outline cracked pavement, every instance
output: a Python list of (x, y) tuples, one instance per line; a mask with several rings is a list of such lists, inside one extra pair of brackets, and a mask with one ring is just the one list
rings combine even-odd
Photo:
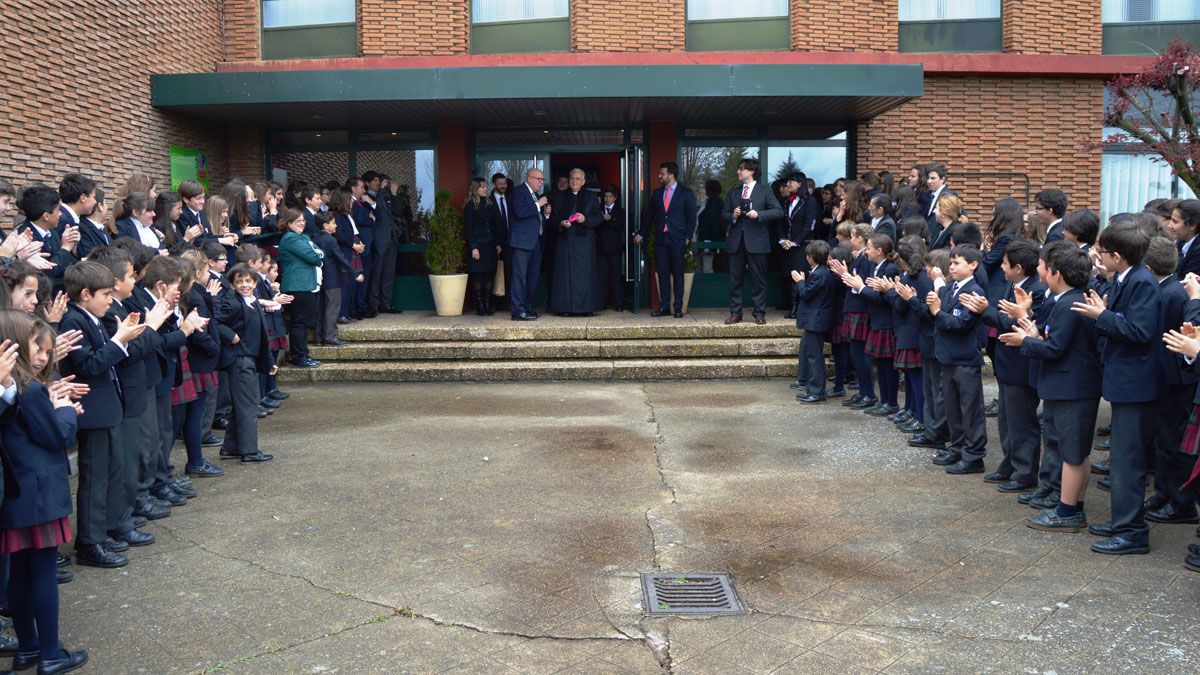
[[(1154, 526), (1151, 555), (1113, 558), (1088, 553), (1091, 536), (1035, 532), (1022, 524), (1031, 511), (973, 477), (947, 477), (885, 423), (833, 406), (799, 408), (783, 380), (644, 383), (366, 384), (294, 387), (286, 406), (263, 423), (262, 448), (278, 458), (265, 466), (228, 466), (224, 478), (196, 480), (201, 496), (147, 527), (160, 543), (130, 552), (131, 564), (115, 572), (75, 566), (76, 581), (61, 587), (63, 640), (70, 648), (89, 648), (93, 672), (743, 672), (1114, 671), (1192, 672), (1200, 652), (1200, 577), (1180, 565), (1186, 543), (1195, 542), (1193, 525)], [(644, 617), (639, 572), (730, 572), (748, 613), (712, 618)], [(1107, 516), (1107, 494), (1096, 490), (1087, 504), (1093, 522)], [(989, 468), (998, 460), (994, 425)]]

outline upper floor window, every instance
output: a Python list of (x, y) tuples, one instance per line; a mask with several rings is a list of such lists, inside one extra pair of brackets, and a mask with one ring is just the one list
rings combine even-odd
[(487, 23), (525, 21), (569, 18), (569, 0), (472, 0), (472, 22), (476, 24)]
[(787, 17), (789, 9), (789, 0), (745, 0), (736, 3), (725, 0), (687, 0), (687, 21), (721, 20), (753, 18)]
[(286, 28), (302, 26), (340, 24), (353, 24), (356, 20), (355, 0), (263, 0), (262, 9), (263, 28)]
[(899, 22), (937, 21), (944, 20), (999, 19), (1001, 15), (1001, 0), (899, 0)]
[(1200, 21), (1200, 0), (1102, 0), (1102, 20), (1104, 24), (1150, 22), (1191, 21)]

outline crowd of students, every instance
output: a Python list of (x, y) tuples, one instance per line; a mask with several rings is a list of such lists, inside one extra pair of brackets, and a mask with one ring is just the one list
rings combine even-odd
[[(796, 399), (808, 405), (845, 397), (842, 405), (891, 422), (909, 437), (908, 446), (933, 450), (931, 462), (953, 475), (983, 474), (988, 442), (982, 374), (986, 353), (998, 385), (997, 420), (1002, 461), (982, 479), (1037, 510), (1026, 522), (1031, 529), (1059, 532), (1087, 531), (1098, 538), (1091, 550), (1106, 554), (1136, 554), (1149, 552), (1149, 522), (1197, 524), (1197, 488), (1200, 480), (1200, 391), (1197, 387), (1200, 314), (1200, 200), (1154, 200), (1141, 213), (1114, 214), (1101, 231), (1098, 215), (1086, 209), (1069, 211), (1067, 195), (1056, 189), (1041, 190), (1028, 214), (1014, 198), (997, 201), (984, 229), (966, 217), (962, 199), (946, 186), (947, 168), (937, 164), (913, 169), (913, 176), (928, 176), (927, 190), (904, 202), (856, 180), (839, 187), (829, 242), (817, 235), (804, 242), (805, 264), (791, 272), (797, 299), (796, 322), (804, 331), (799, 350)], [(1091, 473), (1103, 474), (1099, 487), (1110, 491), (1111, 520), (1089, 523), (1084, 501)], [(1111, 426), (1095, 429), (1101, 398), (1111, 407)], [(1200, 572), (1200, 545), (1189, 545), (1184, 566)], [(824, 343), (830, 343), (835, 375), (827, 379)], [(1094, 448), (1110, 451), (1105, 461), (1089, 461)], [(1094, 444), (1095, 433), (1110, 438)], [(847, 398), (850, 381), (858, 391)]]
[[(274, 459), (258, 447), (258, 420), (273, 413), (289, 395), (276, 387), (275, 368), (285, 350), (296, 367), (318, 367), (306, 349), (310, 327), (321, 341), (338, 345), (337, 326), (391, 310), (396, 238), (385, 177), (370, 171), (324, 194), (309, 185), (245, 184), (236, 179), (210, 197), (199, 182), (185, 180), (175, 192), (161, 191), (144, 175), (131, 176), (110, 207), (102, 188), (84, 174), (67, 174), (56, 189), (36, 183), (17, 190), (0, 180), (0, 220), (15, 216), (0, 245), (0, 452), (3, 476), (0, 515), (0, 653), (13, 654), (13, 669), (59, 674), (82, 666), (89, 658), (84, 650), (68, 651), (58, 642), (58, 585), (74, 578), (58, 547), (72, 543), (76, 564), (109, 569), (127, 566), (129, 549), (155, 544), (155, 535), (141, 529), (149, 521), (164, 518), (199, 493), (193, 479), (222, 476), (225, 470), (205, 457), (204, 448), (219, 446), (219, 457), (254, 466)], [(72, 495), (67, 449), (77, 447), (78, 486)], [(178, 472), (171, 458), (175, 439), (183, 439), (187, 460)], [(76, 512), (75, 532), (68, 520)]]

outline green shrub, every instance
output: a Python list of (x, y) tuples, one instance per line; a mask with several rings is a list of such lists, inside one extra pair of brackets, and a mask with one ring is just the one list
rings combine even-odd
[(435, 206), (433, 214), (429, 221), (429, 242), (425, 254), (425, 260), (432, 275), (443, 275), (462, 274), (465, 268), (465, 246), (464, 223), (458, 208), (450, 204), (451, 192), (446, 189), (440, 189), (435, 196)]

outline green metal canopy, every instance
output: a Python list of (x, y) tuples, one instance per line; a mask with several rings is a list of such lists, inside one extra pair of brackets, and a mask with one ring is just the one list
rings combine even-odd
[(656, 119), (712, 123), (777, 122), (792, 124), (847, 123), (869, 119), (924, 93), (923, 67), (918, 64), (691, 64), (683, 65), (603, 65), (282, 70), (151, 75), (152, 105), (218, 123), (254, 124), (283, 129), (341, 126), (421, 125), (452, 122), (494, 126), (549, 126), (566, 124), (633, 125)]

